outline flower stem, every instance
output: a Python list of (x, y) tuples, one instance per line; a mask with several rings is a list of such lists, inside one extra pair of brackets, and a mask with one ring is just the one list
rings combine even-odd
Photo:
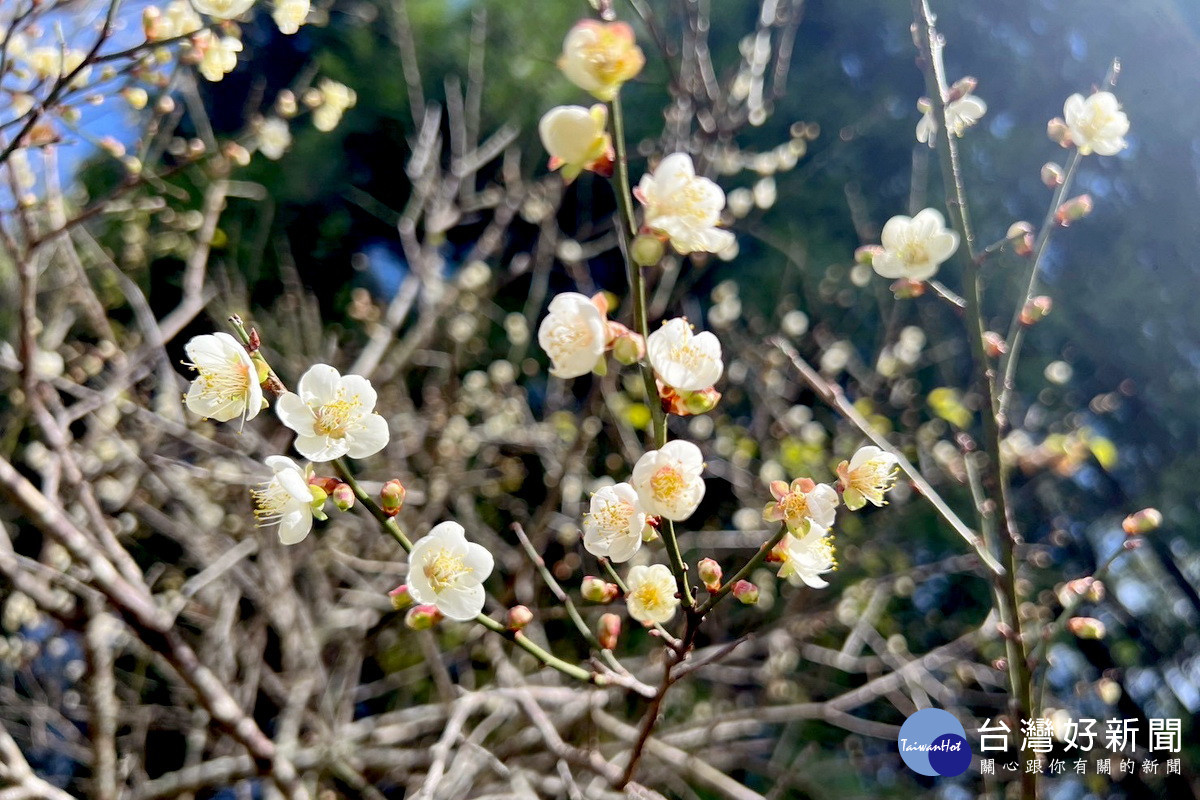
[[(646, 288), (642, 267), (634, 262), (630, 250), (630, 243), (638, 230), (631, 203), (632, 192), (629, 175), (622, 106), (618, 95), (609, 104), (612, 119), (615, 160), (616, 192), (621, 221), (617, 226), (619, 240), (626, 265), (631, 299), (634, 305), (634, 321), (637, 333), (645, 339), (649, 338), (649, 329)], [(658, 387), (646, 356), (639, 362), (652, 421), (651, 442), (656, 450), (666, 444), (668, 435), (666, 414), (659, 399)], [(672, 521), (665, 520), (661, 533), (681, 600), (686, 609), (694, 609), (695, 602), (687, 577), (687, 567), (682, 557)]]

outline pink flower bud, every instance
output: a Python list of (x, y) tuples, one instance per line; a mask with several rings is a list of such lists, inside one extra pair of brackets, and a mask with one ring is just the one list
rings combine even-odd
[(700, 560), (697, 566), (697, 574), (707, 590), (714, 593), (720, 586), (723, 573), (721, 568), (718, 562), (711, 558), (705, 558)]
[(1083, 639), (1091, 639), (1096, 640), (1104, 638), (1106, 634), (1106, 628), (1103, 622), (1097, 619), (1088, 617), (1075, 617), (1068, 620), (1067, 625), (1068, 630), (1077, 637)]
[(992, 331), (986, 331), (983, 336), (985, 351), (990, 358), (998, 358), (1008, 350), (1007, 344), (1001, 335)]
[(925, 282), (902, 278), (891, 284), (890, 289), (893, 293), (896, 299), (909, 299), (918, 297), (924, 294), (926, 289)]
[(1064, 148), (1070, 148), (1073, 144), (1069, 128), (1063, 119), (1056, 117), (1048, 122), (1047, 127), (1047, 134), (1050, 139)]
[(746, 605), (753, 605), (757, 604), (760, 592), (756, 585), (746, 580), (739, 580), (733, 587), (732, 594), (742, 603)]
[(645, 345), (643, 337), (618, 323), (609, 322), (609, 332), (613, 354), (618, 362), (627, 366), (639, 362), (645, 355)]
[(1136, 536), (1152, 532), (1162, 525), (1163, 519), (1161, 512), (1154, 508), (1145, 508), (1125, 518), (1122, 525), (1124, 532), (1130, 536)]
[(719, 402), (721, 395), (713, 386), (703, 390), (695, 392), (688, 392), (677, 395), (680, 402), (675, 404), (675, 409), (671, 412), (681, 416), (697, 415), (707, 413), (713, 410)]
[(1058, 223), (1065, 227), (1088, 216), (1093, 211), (1094, 205), (1091, 195), (1083, 194), (1065, 201), (1058, 209), (1055, 216)]
[(506, 625), (509, 630), (514, 631), (520, 631), (533, 621), (533, 612), (527, 607), (523, 605), (517, 605), (508, 610), (506, 616)]
[(382, 510), (389, 516), (394, 516), (398, 514), (403, 506), (406, 494), (406, 490), (398, 479), (393, 479), (386, 482), (383, 486), (381, 492)]
[(603, 649), (612, 650), (616, 648), (622, 625), (621, 619), (618, 615), (611, 613), (605, 613), (599, 618), (597, 632), (600, 645)]
[(948, 103), (962, 98), (973, 93), (978, 84), (977, 78), (966, 76), (955, 82), (950, 88), (947, 98)]
[(417, 605), (410, 608), (405, 617), (405, 625), (412, 630), (429, 630), (442, 620), (443, 616), (435, 605)]
[(1042, 166), (1040, 174), (1043, 184), (1048, 188), (1053, 189), (1061, 186), (1065, 179), (1065, 174), (1061, 166), (1053, 162), (1048, 162)]
[(1034, 245), (1033, 227), (1030, 223), (1023, 221), (1012, 223), (1006, 234), (1006, 239), (1012, 243), (1013, 249), (1018, 256), (1027, 257), (1032, 254)]
[(619, 587), (615, 584), (607, 582), (600, 578), (593, 576), (585, 576), (581, 585), (581, 594), (584, 599), (597, 604), (606, 604), (612, 602), (619, 595)]
[(339, 483), (333, 490), (331, 497), (336, 507), (342, 511), (346, 511), (350, 509), (354, 506), (356, 499), (353, 491), (350, 486), (344, 483)]
[(1034, 324), (1044, 318), (1050, 313), (1053, 303), (1051, 298), (1043, 295), (1031, 299), (1023, 308), (1020, 317), (1021, 324), (1028, 326)]
[(393, 608), (398, 611), (403, 610), (413, 603), (413, 599), (410, 593), (409, 588), (406, 584), (401, 584), (389, 592), (388, 595), (391, 601)]
[(857, 248), (854, 252), (854, 259), (857, 264), (868, 266), (872, 266), (874, 258), (885, 250), (879, 245), (865, 245)]

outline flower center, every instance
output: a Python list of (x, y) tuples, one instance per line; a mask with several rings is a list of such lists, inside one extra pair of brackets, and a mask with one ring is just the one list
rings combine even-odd
[(338, 399), (321, 406), (315, 410), (316, 420), (314, 424), (314, 430), (317, 434), (333, 438), (344, 438), (351, 424), (360, 416), (361, 401), (356, 397), (347, 399), (339, 392)]
[(869, 462), (852, 473), (850, 477), (850, 486), (862, 494), (882, 503), (883, 496), (891, 487), (896, 479), (897, 471), (895, 467), (883, 463)]
[(697, 347), (689, 341), (683, 344), (672, 346), (669, 353), (670, 359), (689, 369), (695, 369), (707, 363), (709, 359), (704, 351)]
[(186, 361), (185, 364), (198, 372), (206, 395), (210, 395), (223, 402), (244, 397), (250, 390), (250, 367), (239, 358), (233, 358), (216, 368), (202, 367)]
[(698, 179), (693, 177), (667, 198), (661, 198), (653, 216), (669, 216), (678, 218), (690, 227), (705, 228), (715, 225), (717, 221), (717, 213), (706, 204), (707, 195), (704, 190), (704, 184)]
[(665, 503), (674, 503), (679, 500), (686, 487), (686, 481), (678, 469), (672, 466), (663, 466), (656, 471), (649, 481), (653, 495), (658, 500)]
[(260, 488), (251, 490), (251, 494), (255, 505), (254, 514), (257, 526), (266, 526), (278, 521), (286, 511), (289, 505), (296, 501), (278, 480), (272, 480), (262, 484)]
[(806, 496), (800, 492), (790, 492), (778, 501), (786, 519), (800, 519), (808, 515), (809, 511), (809, 505)]
[(593, 338), (590, 331), (584, 326), (565, 321), (560, 321), (551, 328), (549, 333), (547, 351), (553, 360), (586, 348), (591, 344)]
[(629, 528), (631, 519), (635, 512), (633, 505), (627, 501), (621, 500), (604, 501), (592, 514), (598, 526), (610, 536), (626, 532)]
[(595, 77), (605, 83), (611, 83), (621, 78), (625, 69), (625, 59), (620, 40), (608, 32), (603, 32), (593, 41), (582, 48), (582, 53)]
[(462, 576), (473, 572), (472, 568), (466, 566), (463, 555), (447, 549), (442, 549), (425, 564), (423, 570), (425, 576), (436, 593), (440, 593), (456, 584)]
[(633, 590), (632, 594), (636, 602), (640, 603), (651, 615), (655, 615), (658, 611), (665, 609), (668, 605), (668, 598), (656, 583), (647, 582), (642, 584)]
[(929, 252), (925, 243), (918, 241), (907, 241), (899, 248), (898, 255), (901, 260), (907, 264), (919, 264), (929, 261)]

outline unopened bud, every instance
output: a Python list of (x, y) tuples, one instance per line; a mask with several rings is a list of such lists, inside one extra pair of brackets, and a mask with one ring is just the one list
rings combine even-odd
[(147, 91), (140, 87), (127, 87), (121, 93), (127, 104), (134, 110), (141, 110), (147, 105), (149, 98)]
[(229, 142), (224, 145), (223, 150), (224, 155), (236, 164), (243, 167), (248, 165), (251, 159), (251, 155), (248, 149), (239, 143), (233, 142)]
[(598, 622), (597, 633), (599, 642), (602, 649), (613, 650), (616, 648), (622, 625), (621, 619), (618, 615), (611, 613), (605, 613), (600, 618)]
[(1161, 512), (1152, 507), (1143, 509), (1126, 517), (1122, 524), (1123, 529), (1128, 536), (1137, 536), (1152, 532), (1162, 526), (1163, 518)]
[(721, 568), (718, 562), (711, 558), (705, 558), (700, 560), (697, 566), (697, 574), (707, 590), (714, 593), (720, 586), (723, 573)]
[(353, 507), (356, 501), (356, 497), (350, 486), (344, 483), (339, 483), (332, 492), (331, 497), (336, 507), (341, 511), (348, 511)]
[(1027, 257), (1032, 254), (1034, 245), (1033, 227), (1029, 222), (1019, 221), (1012, 224), (1006, 233), (1006, 238), (1012, 245), (1014, 251), (1018, 256)]
[(1043, 295), (1033, 298), (1026, 303), (1021, 312), (1020, 317), (1021, 324), (1028, 326), (1036, 323), (1043, 319), (1050, 313), (1053, 303), (1051, 297)]
[(295, 116), (298, 110), (297, 101), (293, 92), (285, 89), (280, 92), (276, 99), (275, 107), (277, 114), (285, 119), (287, 119)]
[(526, 605), (517, 605), (508, 610), (506, 616), (506, 627), (511, 631), (520, 631), (533, 621), (533, 613)]
[(893, 293), (896, 299), (909, 299), (919, 297), (925, 293), (925, 282), (904, 278), (902, 278), (891, 284), (890, 289)]
[(917, 110), (922, 114), (928, 114), (932, 112), (933, 108), (932, 100), (928, 97), (923, 96), (917, 99)]
[(388, 595), (391, 601), (393, 608), (398, 611), (405, 609), (413, 603), (413, 599), (409, 590), (409, 587), (404, 583), (389, 591)]
[(756, 585), (746, 580), (739, 580), (734, 586), (731, 593), (742, 603), (746, 605), (753, 605), (757, 604), (760, 592)]
[(640, 335), (627, 330), (613, 339), (613, 356), (618, 362), (627, 366), (637, 363), (644, 357), (645, 352), (644, 339)]
[(1083, 194), (1070, 199), (1061, 204), (1056, 213), (1056, 222), (1065, 227), (1088, 216), (1093, 211), (1094, 205), (1091, 196), (1087, 194)]
[(1084, 599), (1090, 602), (1097, 603), (1103, 600), (1105, 595), (1105, 589), (1103, 583), (1091, 577), (1086, 577), (1069, 581), (1066, 586), (1067, 591)]
[(642, 542), (649, 543), (660, 539), (659, 529), (661, 526), (661, 517), (657, 516), (648, 516), (642, 532)]
[(973, 93), (978, 83), (977, 79), (970, 76), (966, 76), (955, 82), (950, 88), (946, 102), (952, 102)]
[(1007, 344), (1001, 335), (992, 331), (986, 331), (983, 335), (984, 346), (987, 354), (990, 358), (998, 358), (1009, 350)]
[(159, 38), (161, 29), (161, 10), (155, 6), (149, 6), (143, 9), (142, 16), (142, 21), (143, 33), (147, 40), (153, 40)]
[(405, 625), (412, 630), (429, 630), (442, 620), (443, 616), (435, 605), (418, 605), (410, 608), (405, 617)]
[(640, 234), (634, 240), (631, 246), (631, 256), (635, 264), (644, 267), (656, 266), (662, 259), (665, 253), (664, 243), (658, 237), (648, 234)]
[(155, 111), (163, 116), (171, 113), (175, 110), (175, 101), (170, 96), (164, 94), (155, 102)]
[(716, 407), (722, 395), (713, 386), (700, 391), (687, 393), (682, 396), (683, 407), (687, 415), (696, 415), (710, 412)]
[(1065, 148), (1071, 147), (1073, 143), (1069, 129), (1064, 120), (1057, 117), (1048, 122), (1047, 127), (1047, 134), (1050, 139)]
[(1063, 168), (1058, 164), (1054, 162), (1048, 162), (1042, 166), (1040, 174), (1043, 184), (1048, 188), (1053, 189), (1062, 185), (1065, 179), (1065, 174)]
[(381, 505), (383, 512), (389, 516), (395, 516), (399, 513), (403, 506), (406, 494), (406, 490), (398, 479), (393, 479), (385, 482), (381, 490)]
[(125, 155), (126, 150), (124, 144), (109, 135), (100, 140), (100, 147), (114, 157), (119, 158)]
[(875, 258), (885, 250), (879, 245), (865, 245), (857, 248), (854, 252), (854, 257), (855, 263), (867, 266), (872, 266)]
[(1068, 620), (1067, 625), (1068, 630), (1078, 638), (1096, 640), (1104, 638), (1106, 631), (1104, 623), (1097, 619), (1088, 617), (1075, 617)]
[(607, 582), (600, 578), (593, 576), (585, 576), (581, 584), (581, 594), (584, 599), (592, 603), (605, 604), (612, 602), (619, 595), (619, 587), (615, 584)]

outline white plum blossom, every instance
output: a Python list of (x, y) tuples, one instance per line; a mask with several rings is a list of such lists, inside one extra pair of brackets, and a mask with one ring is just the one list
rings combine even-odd
[(682, 254), (697, 252), (721, 253), (736, 242), (733, 234), (717, 227), (726, 202), (725, 194), (717, 184), (707, 178), (696, 175), (691, 157), (685, 153), (674, 153), (663, 159), (652, 173), (643, 176), (634, 194), (645, 207), (644, 226), (669, 239), (675, 250)]
[(882, 277), (892, 279), (927, 280), (935, 275), (940, 265), (958, 249), (959, 237), (955, 231), (946, 229), (944, 218), (938, 210), (928, 207), (911, 218), (903, 215), (894, 216), (885, 224), (881, 236), (882, 251), (872, 258), (872, 268)]
[(463, 527), (456, 522), (446, 521), (435, 526), (427, 535), (416, 542), (409, 556), (409, 570), (407, 583), (411, 596), (418, 604), (433, 605), (446, 617), (458, 621), (472, 620), (483, 610), (485, 599), (485, 591), (482, 583), (491, 574), (494, 564), (493, 556), (481, 545), (468, 541)]
[(192, 4), (197, 11), (201, 13), (217, 19), (230, 19), (240, 16), (251, 8), (256, 0), (191, 0)]
[(275, 0), (274, 8), (272, 12), (272, 17), (281, 33), (289, 35), (296, 33), (305, 22), (310, 10), (310, 0)]
[(878, 507), (887, 503), (883, 496), (891, 489), (896, 477), (897, 457), (870, 444), (859, 449), (848, 462), (844, 461), (836, 468), (842, 490), (842, 499), (848, 509), (852, 511), (860, 509), (868, 502)]
[(693, 333), (692, 325), (684, 318), (676, 318), (665, 322), (660, 328), (649, 334), (646, 341), (646, 351), (650, 364), (663, 383), (679, 391), (696, 392), (712, 387), (723, 373), (723, 366), (720, 342), (712, 332)]
[(600, 558), (607, 558), (616, 563), (622, 563), (629, 560), (641, 546), (648, 516), (642, 509), (637, 492), (628, 482), (600, 488), (591, 498), (589, 510), (583, 519), (584, 546), (587, 551)]
[(296, 393), (287, 392), (280, 396), (276, 404), (276, 411), (282, 423), (298, 434), (294, 444), (297, 451), (313, 462), (326, 462), (347, 455), (352, 458), (364, 458), (379, 452), (389, 441), (388, 425), (382, 416), (373, 412), (378, 396), (367, 379), (357, 375), (342, 376), (331, 366), (319, 364), (310, 368), (300, 379)]
[[(65, 50), (58, 46), (42, 46), (29, 50), (26, 59), (29, 66), (39, 78), (53, 80), (65, 77), (82, 66), (88, 55), (82, 50), (73, 48)], [(70, 86), (75, 89), (84, 86), (90, 74), (91, 66), (86, 66), (72, 80)]]
[(835, 569), (837, 565), (832, 537), (827, 528), (816, 524), (811, 524), (807, 532), (799, 536), (787, 533), (772, 552), (772, 556), (781, 562), (779, 577), (787, 579), (793, 586), (806, 585), (812, 588), (825, 588), (829, 583), (819, 576)]
[(558, 66), (568, 80), (603, 101), (613, 101), (623, 84), (637, 75), (645, 64), (644, 54), (636, 44), (632, 28), (625, 22), (606, 23), (586, 18), (573, 26), (565, 38)]
[(589, 109), (581, 106), (558, 106), (545, 113), (539, 122), (538, 131), (544, 147), (550, 155), (550, 170), (561, 169), (566, 180), (572, 180), (585, 170), (594, 168), (606, 174), (611, 173), (612, 155), (611, 140), (607, 133), (607, 107), (597, 103)]
[(332, 131), (340, 121), (346, 110), (354, 106), (357, 101), (356, 92), (345, 85), (327, 78), (322, 78), (316, 87), (320, 92), (322, 100), (321, 105), (314, 109), (312, 118), (314, 127), (323, 132)]
[(693, 443), (681, 440), (668, 441), (660, 450), (648, 451), (639, 458), (634, 467), (631, 482), (647, 514), (660, 516), (673, 521), (684, 521), (694, 513), (705, 494), (705, 484), (701, 476), (705, 465), (700, 449)]
[(258, 151), (270, 160), (279, 160), (291, 145), (292, 139), (288, 122), (278, 117), (271, 117), (262, 121), (257, 130), (255, 136), (254, 143)]
[(764, 508), (764, 518), (768, 521), (784, 522), (790, 530), (799, 531), (812, 526), (828, 528), (833, 524), (839, 499), (836, 490), (827, 484), (817, 484), (809, 478), (801, 478), (793, 481), (790, 485), (784, 481), (773, 481), (770, 485), (770, 491), (775, 499)]
[(677, 595), (677, 585), (674, 577), (669, 568), (661, 563), (648, 566), (636, 566), (631, 568), (626, 579), (627, 592), (625, 596), (627, 609), (631, 617), (647, 625), (668, 622), (675, 614), (680, 601)]
[(608, 332), (604, 316), (596, 305), (586, 296), (575, 292), (567, 292), (556, 295), (549, 305), (547, 315), (539, 326), (538, 343), (552, 361), (551, 374), (565, 379), (580, 377), (592, 371), (605, 352)]
[(282, 456), (270, 456), (264, 460), (274, 473), (272, 479), (251, 492), (255, 505), (255, 515), (259, 526), (278, 524), (278, 537), (284, 545), (296, 544), (305, 539), (311, 529), (314, 516), (314, 496), (305, 471), (289, 458)]
[(1104, 91), (1094, 93), (1086, 98), (1077, 93), (1070, 96), (1064, 104), (1064, 120), (1070, 132), (1072, 141), (1083, 156), (1092, 153), (1107, 156), (1114, 155), (1128, 146), (1124, 136), (1128, 133), (1130, 125), (1128, 118), (1111, 92)]
[(209, 82), (220, 82), (225, 75), (233, 71), (237, 64), (237, 54), (243, 50), (242, 42), (234, 36), (217, 36), (206, 30), (197, 34), (195, 38), (203, 52), (203, 56), (198, 66), (200, 72)]
[(184, 349), (189, 361), (183, 362), (198, 373), (189, 388), (185, 401), (187, 408), (201, 417), (224, 422), (240, 417), (244, 420), (253, 419), (264, 406), (263, 395), (256, 367), (247, 350), (230, 334), (219, 332), (195, 336), (189, 340)]
[[(971, 94), (967, 94), (962, 97), (945, 104), (945, 113), (948, 129), (956, 136), (961, 138), (966, 129), (974, 125), (986, 114), (987, 106), (983, 100)], [(926, 143), (931, 147), (935, 147), (938, 124), (933, 115), (932, 110), (928, 110), (923, 115), (916, 128), (916, 137), (919, 142)]]
[(203, 28), (203, 21), (195, 11), (188, 0), (173, 0), (165, 6), (162, 14), (153, 26), (151, 39), (157, 41), (178, 38), (195, 32)]

